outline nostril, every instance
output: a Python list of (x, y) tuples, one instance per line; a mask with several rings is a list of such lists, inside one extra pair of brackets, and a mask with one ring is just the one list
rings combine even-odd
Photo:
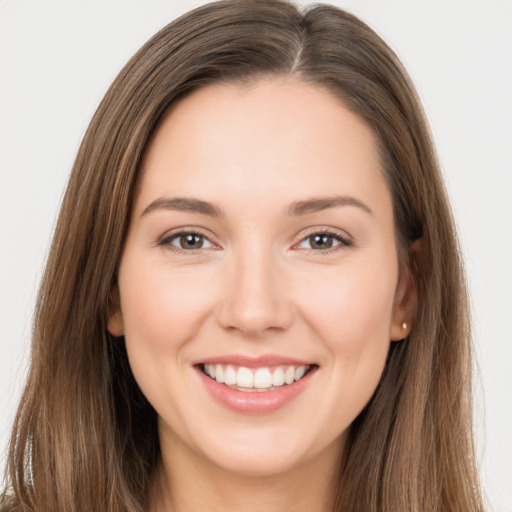
[(252, 337), (258, 337), (266, 333), (276, 333), (288, 329), (292, 323), (293, 319), (293, 315), (291, 309), (284, 301), (280, 303), (271, 303), (265, 304), (248, 301), (233, 301), (224, 304), (217, 310), (217, 320), (220, 326), (224, 329), (233, 332), (239, 332)]

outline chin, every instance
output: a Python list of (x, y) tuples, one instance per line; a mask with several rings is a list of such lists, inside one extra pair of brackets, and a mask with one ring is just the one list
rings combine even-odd
[(239, 429), (222, 442), (218, 441), (214, 444), (209, 444), (200, 450), (205, 458), (209, 459), (212, 464), (225, 471), (243, 476), (264, 477), (287, 473), (299, 467), (303, 467), (305, 462), (315, 457), (321, 449), (315, 450), (304, 436), (294, 436), (290, 429), (275, 428), (277, 429), (250, 429), (244, 433), (243, 429)]
[(218, 468), (224, 471), (242, 476), (255, 477), (270, 477), (291, 472), (303, 462), (302, 459), (295, 454), (282, 453), (262, 454), (262, 452), (245, 451), (236, 453), (223, 453), (221, 458), (213, 461)]

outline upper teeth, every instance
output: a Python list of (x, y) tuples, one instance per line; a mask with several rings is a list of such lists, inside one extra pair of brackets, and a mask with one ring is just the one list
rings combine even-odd
[(248, 389), (260, 390), (265, 390), (274, 387), (282, 386), (284, 384), (290, 384), (302, 378), (309, 367), (308, 365), (298, 366), (291, 365), (285, 366), (278, 366), (272, 370), (267, 367), (252, 369), (245, 367), (235, 367), (231, 365), (213, 364), (204, 364), (204, 372), (219, 383), (223, 383), (229, 386)]

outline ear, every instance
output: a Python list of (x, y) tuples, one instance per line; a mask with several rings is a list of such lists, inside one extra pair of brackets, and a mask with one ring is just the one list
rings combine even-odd
[(115, 337), (119, 337), (124, 335), (124, 325), (121, 307), (120, 302), (120, 296), (119, 289), (116, 283), (112, 288), (110, 295), (109, 305), (108, 320), (107, 327), (110, 334)]
[(399, 278), (394, 301), (390, 337), (391, 341), (399, 341), (405, 338), (410, 334), (416, 313), (418, 297), (416, 264), (415, 263), (421, 255), (423, 248), (423, 239), (418, 239), (411, 244), (408, 253), (408, 260), (407, 264), (401, 271)]

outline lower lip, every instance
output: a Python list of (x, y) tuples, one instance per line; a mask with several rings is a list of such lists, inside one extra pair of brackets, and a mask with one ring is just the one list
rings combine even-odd
[(303, 378), (289, 385), (284, 385), (279, 388), (267, 391), (258, 391), (248, 392), (240, 391), (219, 383), (207, 376), (198, 368), (196, 368), (205, 387), (217, 402), (233, 411), (245, 414), (267, 414), (278, 410), (286, 405), (303, 392), (311, 379), (312, 375), (316, 372), (316, 368), (307, 373)]

